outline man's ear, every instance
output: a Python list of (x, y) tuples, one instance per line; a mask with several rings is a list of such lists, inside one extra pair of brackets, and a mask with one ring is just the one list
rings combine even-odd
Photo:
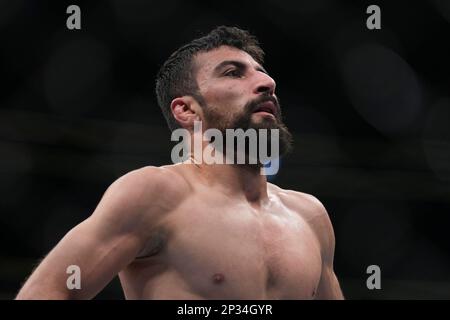
[(190, 129), (194, 127), (194, 121), (200, 121), (200, 116), (198, 113), (199, 110), (198, 105), (192, 97), (188, 96), (184, 96), (182, 97), (178, 97), (172, 100), (170, 107), (173, 115), (176, 120), (182, 128)]

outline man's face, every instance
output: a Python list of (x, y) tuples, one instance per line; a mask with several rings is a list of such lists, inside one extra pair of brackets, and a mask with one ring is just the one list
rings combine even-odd
[(246, 52), (238, 49), (226, 46), (222, 46), (211, 51), (198, 53), (194, 59), (198, 88), (203, 100), (202, 105), (204, 128), (216, 128), (223, 132), (227, 129), (236, 129), (241, 128), (245, 130), (250, 128), (259, 129), (280, 129), (280, 149), (286, 151), (290, 146), (291, 135), (281, 120), (281, 110), (275, 92), (275, 82), (267, 73), (263, 67), (259, 64)]

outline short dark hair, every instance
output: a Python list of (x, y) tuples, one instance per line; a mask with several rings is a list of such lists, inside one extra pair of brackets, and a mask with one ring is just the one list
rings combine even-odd
[(257, 39), (247, 31), (236, 27), (219, 26), (203, 37), (194, 40), (175, 51), (164, 63), (157, 74), (156, 81), (156, 92), (158, 103), (167, 121), (169, 127), (172, 131), (180, 126), (173, 116), (170, 107), (171, 102), (174, 98), (185, 95), (191, 95), (200, 102), (201, 98), (196, 80), (194, 67), (192, 62), (195, 55), (200, 52), (206, 52), (224, 45), (236, 48), (246, 52), (258, 63), (263, 64), (264, 56), (264, 52), (261, 48)]

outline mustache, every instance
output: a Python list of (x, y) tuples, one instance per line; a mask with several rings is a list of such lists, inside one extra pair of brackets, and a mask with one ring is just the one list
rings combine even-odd
[(272, 102), (275, 107), (275, 116), (278, 118), (282, 117), (281, 116), (281, 111), (279, 101), (275, 96), (269, 95), (263, 95), (247, 103), (244, 109), (246, 113), (250, 114), (252, 113), (260, 107), (260, 104), (264, 103), (269, 101)]

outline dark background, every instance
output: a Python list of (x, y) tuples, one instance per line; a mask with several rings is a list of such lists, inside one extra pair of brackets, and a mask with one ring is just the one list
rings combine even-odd
[[(72, 227), (89, 216), (110, 184), (126, 172), (144, 166), (170, 164), (170, 132), (156, 103), (154, 92), (155, 74), (168, 55), (179, 46), (221, 24), (236, 25), (249, 30), (257, 36), (266, 52), (266, 68), (275, 80), (286, 123), (295, 136), (295, 152), (285, 159), (274, 182), (280, 186), (313, 194), (321, 200), (328, 210), (336, 232), (335, 269), (347, 299), (450, 299), (450, 242), (448, 238), (450, 199), (450, 47), (450, 2), (441, 0), (373, 2), (333, 0), (283, 1), (274, 0), (238, 1), (125, 0), (121, 1), (50, 1), (0, 0), (0, 298), (12, 299), (34, 267)], [(381, 6), (382, 30), (366, 29), (366, 8), (370, 3)], [(71, 3), (81, 6), (82, 30), (68, 30), (66, 9)], [(380, 265), (382, 290), (368, 290), (366, 268), (372, 264)], [(117, 277), (97, 298), (106, 299), (124, 299)]]

